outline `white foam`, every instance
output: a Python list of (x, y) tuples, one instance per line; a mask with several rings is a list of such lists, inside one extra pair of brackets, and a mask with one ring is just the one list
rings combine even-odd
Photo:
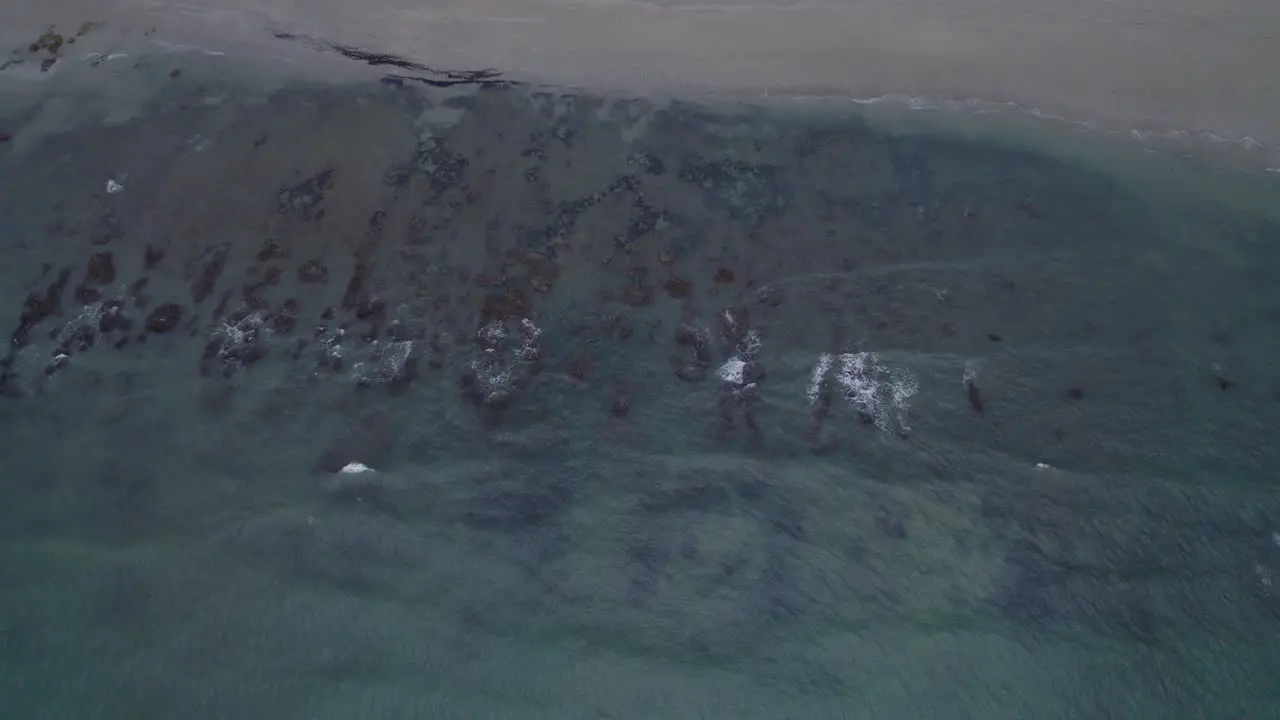
[(238, 369), (242, 364), (240, 354), (243, 350), (257, 341), (259, 330), (265, 325), (261, 314), (253, 313), (232, 324), (223, 319), (219, 328), (215, 332), (215, 337), (221, 338), (222, 342), (218, 352), (218, 358)]
[(517, 361), (532, 361), (538, 359), (538, 353), (537, 343), (542, 334), (542, 330), (527, 318), (521, 318), (521, 328), (524, 341), (521, 345), (513, 350), (515, 357)]
[(824, 353), (819, 358), (812, 371), (808, 385), (806, 389), (806, 393), (811, 407), (815, 406), (818, 402), (824, 381), (826, 377), (830, 372), (834, 362), (833, 356), (828, 353)]
[[(1017, 113), (1115, 136), (1126, 135), (1141, 142), (1186, 140), (1193, 139), (1209, 144), (1230, 146), (1253, 153), (1261, 153), (1270, 150), (1268, 145), (1250, 136), (1234, 137), (1212, 132), (1172, 128), (1154, 129), (1131, 128), (1126, 130), (1104, 128), (1095, 121), (1071, 117), (1052, 111), (1011, 101), (988, 100), (975, 97), (940, 99), (895, 93), (866, 97), (853, 97), (838, 95), (794, 95), (791, 99), (801, 102), (847, 102), (858, 106), (894, 105), (912, 110), (964, 111), (980, 115), (999, 113)], [(1280, 168), (1266, 168), (1266, 172), (1280, 172)]]
[(368, 362), (358, 362), (353, 365), (350, 377), (352, 382), (359, 385), (389, 383), (401, 378), (405, 367), (413, 353), (414, 342), (407, 340), (382, 344), (374, 341), (375, 348), (372, 359)]
[(718, 371), (718, 375), (724, 382), (736, 385), (740, 385), (744, 384), (744, 371), (746, 364), (741, 358), (734, 357), (723, 364)]
[(506, 337), (507, 333), (505, 327), (500, 323), (494, 322), (482, 327), (477, 333), (479, 337), (487, 347), (491, 348), (501, 344)]
[(836, 369), (834, 378), (848, 403), (871, 419), (882, 432), (896, 430), (904, 432), (910, 429), (907, 419), (910, 401), (918, 392), (918, 385), (913, 375), (905, 370), (889, 368), (882, 363), (878, 355), (872, 352), (850, 352), (833, 357), (827, 354), (821, 356), (813, 371), (807, 391), (811, 404), (815, 403), (826, 375), (835, 364)]

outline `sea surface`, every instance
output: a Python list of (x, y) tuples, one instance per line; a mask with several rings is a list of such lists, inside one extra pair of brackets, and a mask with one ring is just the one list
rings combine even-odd
[[(1254, 719), (1280, 716), (1280, 443), (1280, 373), (1280, 182), (1215, 160), (1213, 148), (1164, 149), (1037, 120), (830, 102), (624, 96), (522, 84), (486, 72), (404, 72), (360, 82), (255, 84), (204, 54), (88, 58), (63, 78), (30, 76), (36, 95), (0, 113), (0, 324), (10, 339), (0, 370), (0, 716), (13, 719), (696, 718)], [(15, 48), (28, 69), (50, 49)]]

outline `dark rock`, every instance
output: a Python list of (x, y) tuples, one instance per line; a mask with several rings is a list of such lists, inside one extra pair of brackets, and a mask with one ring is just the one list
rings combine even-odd
[(361, 301), (361, 295), (369, 269), (366, 264), (358, 262), (353, 270), (352, 276), (349, 281), (345, 290), (342, 301), (342, 307), (347, 310), (354, 310)]
[(277, 197), (277, 210), (282, 213), (289, 213), (298, 215), (305, 219), (323, 219), (323, 210), (320, 206), (324, 201), (326, 192), (332, 187), (334, 169), (327, 169), (308, 178), (297, 184), (280, 190)]
[(213, 318), (220, 318), (226, 315), (229, 302), (233, 294), (232, 289), (225, 289), (216, 306), (212, 314)]
[(166, 251), (162, 248), (157, 248), (148, 243), (145, 248), (144, 261), (144, 270), (150, 271), (156, 268), (163, 259)]
[(656, 230), (660, 223), (668, 222), (672, 219), (664, 212), (650, 206), (640, 196), (632, 202), (633, 214), (631, 219), (624, 231), (615, 238), (616, 245), (626, 248), (631, 247), (638, 240)]
[(517, 290), (513, 289), (505, 293), (493, 293), (485, 295), (482, 301), (480, 321), (482, 325), (494, 322), (502, 322), (506, 320), (527, 317), (528, 305), (524, 294)]
[(96, 302), (102, 298), (102, 292), (96, 288), (85, 286), (87, 285), (78, 285), (73, 292), (73, 296), (78, 304), (87, 305)]
[(655, 294), (653, 288), (639, 281), (634, 281), (628, 285), (625, 291), (625, 299), (631, 306), (642, 307), (652, 304), (655, 298)]
[(610, 414), (615, 417), (623, 417), (630, 413), (631, 405), (631, 399), (629, 395), (621, 394), (614, 399), (610, 409)]
[(973, 380), (967, 380), (965, 384), (967, 389), (968, 400), (971, 407), (978, 415), (983, 415), (984, 411), (984, 404), (978, 387)]
[(50, 359), (48, 363), (44, 366), (43, 372), (46, 377), (52, 377), (70, 365), (69, 355), (63, 353), (59, 353)]
[(159, 306), (148, 315), (145, 322), (145, 328), (151, 333), (166, 333), (174, 329), (182, 319), (183, 313), (183, 308), (175, 303), (166, 303)]
[(357, 319), (364, 320), (381, 316), (385, 313), (386, 305), (385, 301), (375, 298), (370, 300), (361, 302), (356, 306), (355, 311)]
[(195, 303), (201, 303), (212, 294), (225, 267), (229, 254), (229, 247), (225, 244), (207, 248), (198, 262), (191, 279), (190, 290), (192, 298)]
[(281, 258), (285, 256), (284, 250), (280, 243), (274, 239), (268, 239), (264, 241), (263, 246), (256, 255), (258, 262), (263, 263), (273, 259)]
[(57, 279), (48, 286), (43, 294), (30, 293), (24, 302), (18, 327), (11, 336), (11, 346), (16, 349), (28, 344), (30, 330), (46, 318), (61, 311), (61, 299), (71, 275), (71, 268), (63, 268)]
[(726, 308), (718, 315), (722, 340), (731, 352), (742, 346), (749, 332), (750, 326), (750, 316), (745, 308)]
[(220, 368), (222, 376), (228, 378), (232, 376), (242, 368), (252, 364), (265, 357), (268, 351), (262, 340), (260, 329), (263, 321), (257, 316), (242, 310), (234, 313), (226, 319), (227, 329), (219, 332), (207, 343), (201, 365), (201, 373), (207, 376), (212, 375), (215, 368)]
[(106, 333), (118, 331), (126, 332), (132, 329), (134, 323), (124, 312), (124, 305), (119, 300), (112, 300), (105, 304), (99, 320), (98, 328), (99, 332)]
[(688, 298), (692, 292), (692, 284), (688, 280), (672, 276), (664, 284), (664, 288), (672, 298), (681, 299)]
[(107, 285), (115, 281), (116, 273), (112, 252), (106, 251), (97, 253), (91, 256), (87, 264), (84, 283), (88, 285)]
[(280, 310), (272, 314), (268, 319), (271, 328), (274, 332), (281, 333), (287, 333), (292, 331), (296, 326), (300, 312), (300, 308), (298, 302), (291, 298), (286, 300)]
[(303, 283), (314, 284), (326, 284), (328, 280), (328, 268), (316, 260), (306, 260), (299, 268), (298, 273), (298, 280)]
[(241, 293), (243, 300), (245, 306), (254, 311), (260, 311), (264, 310), (269, 306), (269, 302), (263, 293), (264, 282), (243, 285)]

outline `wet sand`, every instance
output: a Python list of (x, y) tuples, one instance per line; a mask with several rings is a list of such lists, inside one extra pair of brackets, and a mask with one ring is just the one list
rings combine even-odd
[(1208, 7), (1190, 0), (1056, 3), (974, 0), (903, 3), (824, 0), (721, 2), (510, 0), (353, 3), (216, 0), (190, 3), (60, 0), (11, 12), (3, 34), (23, 36), (52, 22), (71, 24), (90, 19), (137, 28), (155, 25), (168, 37), (268, 54), (285, 54), (266, 32), (270, 29), (317, 37), (441, 66), (498, 68), (526, 79), (588, 87), (691, 92), (813, 94), (867, 98), (885, 94), (1007, 102), (1115, 129), (1208, 131), (1237, 140), (1248, 137), (1272, 146), (1280, 139), (1275, 120), (1280, 103), (1280, 81), (1269, 69), (1280, 65), (1280, 6), (1265, 0), (1231, 0)]

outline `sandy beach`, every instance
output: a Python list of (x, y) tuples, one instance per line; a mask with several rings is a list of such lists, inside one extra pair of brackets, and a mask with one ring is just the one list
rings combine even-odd
[[(546, 82), (602, 88), (701, 91), (762, 95), (768, 93), (872, 97), (884, 94), (1006, 102), (1110, 129), (1209, 132), (1250, 145), (1246, 138), (1271, 146), (1279, 139), (1280, 79), (1265, 69), (1280, 66), (1280, 5), (1262, 0), (1225, 0), (1210, 7), (1190, 0), (1085, 0), (1069, 4), (1004, 0), (926, 0), (904, 3), (875, 0), (435, 0), (380, 0), (374, 3), (206, 0), (184, 4), (149, 0), (58, 0), (8, 11), (2, 34), (11, 45), (53, 23), (105, 22), (108, 32), (127, 33), (154, 27), (153, 38), (286, 56), (292, 51), (271, 36), (272, 31), (308, 35), (439, 66), (498, 68), (513, 76)], [(311, 69), (332, 74), (335, 70), (320, 63)]]

